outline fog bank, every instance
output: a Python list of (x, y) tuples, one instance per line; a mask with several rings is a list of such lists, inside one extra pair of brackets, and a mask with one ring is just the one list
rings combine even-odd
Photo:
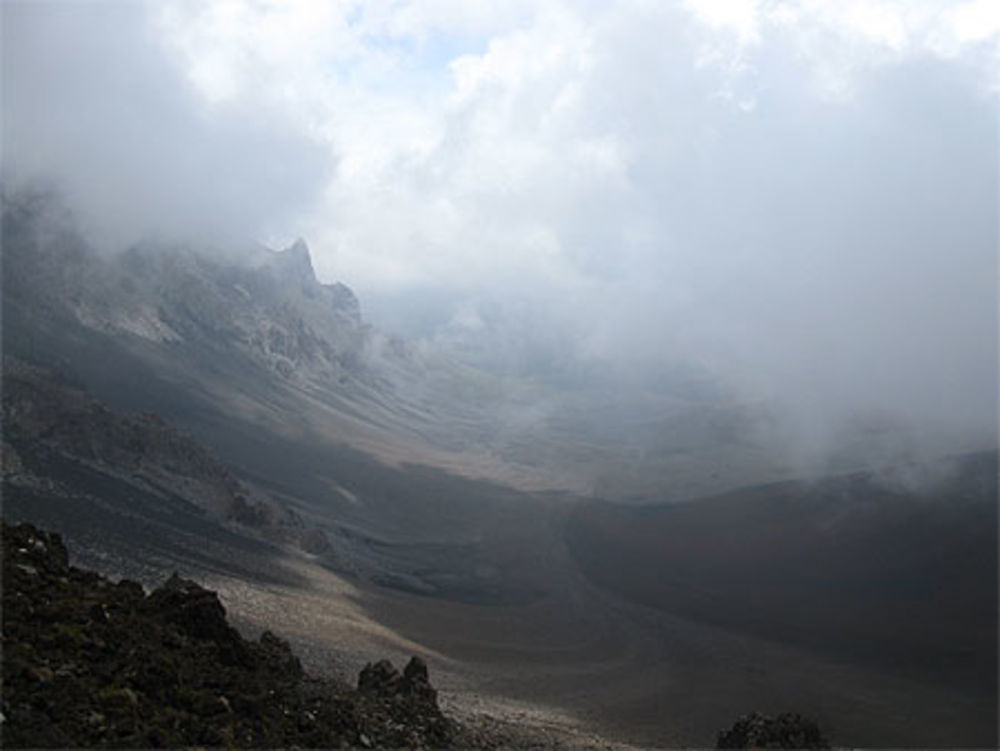
[(892, 452), (924, 444), (995, 445), (997, 424), (997, 56), (1000, 15), (991, 3), (744, 3), (479, 3), (396, 4), (6, 3), (3, 9), (3, 173), (9, 185), (42, 178), (61, 184), (99, 245), (120, 247), (148, 234), (260, 239), (280, 248), (296, 235), (308, 236), (319, 276), (352, 284), (372, 322), (459, 351), (471, 340), (494, 355), (489, 367), (525, 374), (601, 364), (630, 375), (692, 365), (746, 399), (774, 405), (785, 441), (807, 456), (835, 451), (845, 432), (894, 435)]

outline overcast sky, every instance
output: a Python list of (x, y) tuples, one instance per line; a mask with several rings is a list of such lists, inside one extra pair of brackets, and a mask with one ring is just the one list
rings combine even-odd
[(1000, 5), (993, 0), (597, 1), (198, 2), (7, 2), (3, 3), (3, 164), (6, 180), (57, 175), (101, 242), (123, 244), (149, 232), (254, 236), (279, 248), (300, 234), (309, 241), (319, 276), (353, 285), (376, 323), (475, 330), (483, 324), (481, 298), (517, 301), (529, 328), (548, 330), (586, 356), (639, 364), (673, 359), (698, 361), (753, 395), (783, 400), (815, 428), (857, 409), (896, 410), (922, 426), (996, 428), (998, 96), (1000, 80)]

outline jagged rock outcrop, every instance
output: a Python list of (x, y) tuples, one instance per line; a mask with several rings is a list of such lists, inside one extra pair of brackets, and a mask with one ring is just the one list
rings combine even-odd
[(355, 691), (336, 683), (307, 676), (286, 642), (269, 632), (249, 642), (227, 623), (224, 607), (214, 593), (176, 575), (148, 595), (139, 584), (124, 579), (116, 584), (94, 573), (69, 566), (67, 551), (59, 535), (45, 533), (28, 524), (3, 525), (3, 739), (5, 747), (170, 747), (198, 745), (240, 747), (444, 747), (451, 741), (455, 728), (439, 711), (423, 662), (414, 659), (390, 691)]
[(238, 635), (232, 627), (227, 624), (225, 610), (215, 593), (202, 587), (195, 582), (181, 578), (175, 571), (162, 586), (151, 593), (144, 603), (145, 608), (190, 636), (197, 639), (208, 639), (219, 643), (236, 641)]
[(388, 659), (366, 664), (359, 675), (357, 689), (359, 693), (385, 702), (393, 708), (394, 715), (398, 720), (418, 727), (421, 734), (431, 737), (447, 737), (449, 725), (437, 708), (437, 692), (429, 683), (426, 663), (421, 658), (413, 656), (401, 674)]
[(775, 717), (757, 713), (740, 716), (731, 728), (720, 732), (718, 736), (716, 748), (723, 749), (770, 748), (799, 749), (828, 749), (829, 745), (816, 722), (797, 713), (782, 713)]
[(315, 273), (312, 265), (310, 252), (306, 243), (302, 238), (297, 238), (291, 246), (278, 253), (276, 263), (286, 275), (298, 282), (307, 284), (315, 280)]
[(436, 703), (436, 693), (429, 683), (426, 663), (415, 655), (406, 666), (402, 674), (387, 660), (367, 664), (360, 673), (358, 681), (358, 690), (364, 693), (385, 698), (399, 697), (408, 697), (430, 704)]

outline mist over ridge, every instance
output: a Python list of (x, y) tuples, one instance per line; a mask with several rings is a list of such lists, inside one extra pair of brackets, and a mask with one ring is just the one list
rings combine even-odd
[(624, 402), (687, 379), (760, 415), (757, 439), (788, 452), (789, 465), (821, 472), (847, 455), (883, 463), (996, 445), (997, 323), (997, 106), (991, 69), (996, 18), (971, 3), (932, 4), (910, 12), (885, 6), (879, 23), (787, 4), (747, 7), (732, 16), (682, 4), (652, 8), (623, 3), (601, 8), (512, 6), (475, 15), (413, 6), (395, 17), (364, 9), (245, 7), (232, 11), (181, 4), (86, 6), (15, 3), (4, 9), (4, 184), (43, 179), (59, 184), (98, 247), (127, 247), (150, 235), (221, 246), (249, 236), (283, 248), (297, 235), (307, 237), (319, 279), (345, 282), (359, 295), (367, 321), (491, 373)]
[(4, 537), (15, 541), (4, 567), (2, 723), (11, 746), (204, 745), (610, 749), (732, 747), (997, 748), (998, 488), (1000, 453), (1000, 5), (993, 0), (392, 0), (109, 0), (0, 2), (0, 470)]

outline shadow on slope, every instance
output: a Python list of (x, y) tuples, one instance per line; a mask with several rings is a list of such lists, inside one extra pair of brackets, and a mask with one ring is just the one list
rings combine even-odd
[(858, 474), (807, 484), (793, 482), (756, 487), (682, 505), (630, 508), (595, 501), (578, 506), (567, 527), (567, 539), (574, 557), (591, 581), (636, 602), (702, 621), (817, 650), (832, 657), (898, 671), (913, 678), (948, 685), (960, 691), (997, 696), (997, 455), (992, 453), (962, 457), (948, 481), (917, 493), (889, 488), (872, 476)]

